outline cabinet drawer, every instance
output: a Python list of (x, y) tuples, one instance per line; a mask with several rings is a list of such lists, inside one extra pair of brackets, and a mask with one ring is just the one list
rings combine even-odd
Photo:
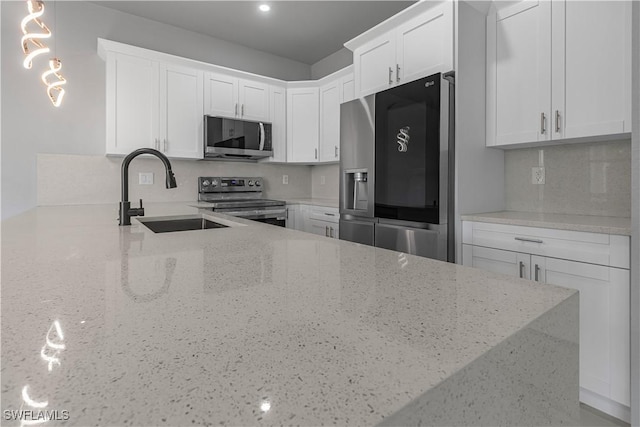
[(314, 206), (310, 208), (309, 215), (310, 219), (312, 219), (331, 223), (336, 225), (339, 221), (339, 213), (338, 209), (334, 208), (324, 207), (318, 207)]
[(629, 238), (625, 236), (530, 227), (463, 221), (463, 243), (473, 245), (543, 256), (629, 269)]

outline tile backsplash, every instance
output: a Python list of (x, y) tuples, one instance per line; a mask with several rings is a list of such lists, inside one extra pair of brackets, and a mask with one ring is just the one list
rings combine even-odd
[[(202, 176), (260, 176), (264, 178), (263, 190), (266, 197), (283, 199), (292, 198), (307, 198), (311, 193), (311, 166), (278, 165), (258, 163), (181, 160), (171, 160), (178, 187), (170, 190), (165, 188), (165, 174), (164, 167), (158, 159), (139, 157), (132, 161), (129, 170), (129, 198), (135, 206), (141, 197), (145, 202), (190, 201), (197, 201), (197, 177)], [(38, 206), (57, 205), (118, 203), (120, 199), (120, 169), (123, 157), (47, 154), (37, 154), (37, 202)], [(152, 172), (154, 180), (153, 185), (138, 185), (138, 172)], [(283, 184), (282, 174), (288, 175), (288, 185)]]
[[(554, 146), (509, 150), (505, 151), (505, 202), (507, 210), (514, 211), (595, 215), (622, 217), (631, 217), (631, 144), (629, 140), (606, 142), (570, 144)], [(533, 167), (544, 167), (545, 175), (545, 184), (532, 184), (532, 171)]]

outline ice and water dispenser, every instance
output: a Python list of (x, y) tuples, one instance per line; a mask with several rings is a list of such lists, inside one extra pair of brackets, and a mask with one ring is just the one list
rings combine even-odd
[(344, 206), (349, 210), (359, 210), (366, 211), (368, 208), (369, 193), (368, 188), (368, 173), (367, 169), (356, 169), (352, 170), (344, 170), (345, 178), (346, 190), (343, 195), (344, 199)]

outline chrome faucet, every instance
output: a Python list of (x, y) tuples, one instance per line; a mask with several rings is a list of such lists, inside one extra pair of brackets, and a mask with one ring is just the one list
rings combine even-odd
[(119, 207), (119, 226), (131, 225), (130, 217), (135, 216), (144, 216), (144, 209), (142, 205), (142, 199), (140, 199), (140, 208), (131, 208), (128, 198), (128, 170), (130, 162), (136, 157), (142, 154), (152, 154), (159, 158), (164, 164), (166, 171), (166, 188), (176, 188), (176, 183), (169, 159), (162, 153), (157, 150), (149, 148), (143, 148), (133, 151), (124, 158), (121, 169), (121, 199)]

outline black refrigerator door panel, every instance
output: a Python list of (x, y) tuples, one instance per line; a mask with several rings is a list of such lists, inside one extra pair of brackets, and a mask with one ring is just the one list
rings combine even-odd
[(437, 74), (426, 78), (387, 90), (376, 95), (375, 144), (375, 165), (376, 171), (375, 194), (375, 217), (439, 224), (440, 191), (440, 113), (441, 75)]

